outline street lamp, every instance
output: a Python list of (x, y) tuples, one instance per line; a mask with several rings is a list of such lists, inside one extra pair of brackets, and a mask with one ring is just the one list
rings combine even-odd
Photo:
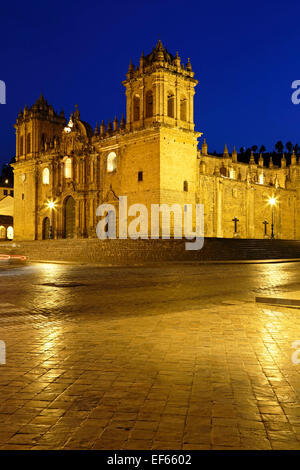
[(270, 197), (268, 202), (272, 209), (272, 216), (271, 233), (271, 239), (274, 239), (274, 208), (277, 202), (277, 199), (273, 196), (271, 197)]
[(53, 210), (55, 207), (55, 202), (53, 201), (48, 201), (48, 203), (47, 204), (50, 211), (50, 220), (49, 235), (49, 239), (52, 239), (53, 237)]

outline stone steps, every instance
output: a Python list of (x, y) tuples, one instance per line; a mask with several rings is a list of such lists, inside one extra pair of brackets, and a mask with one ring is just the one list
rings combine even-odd
[(202, 250), (196, 251), (185, 251), (185, 240), (107, 240), (103, 241), (96, 239), (50, 240), (40, 241), (19, 242), (8, 244), (0, 244), (0, 253), (10, 253), (25, 254), (30, 260), (43, 261), (58, 261), (99, 264), (137, 264), (146, 262), (177, 261), (216, 261), (249, 260), (291, 259), (300, 258), (300, 241), (290, 240), (270, 240), (206, 238)]

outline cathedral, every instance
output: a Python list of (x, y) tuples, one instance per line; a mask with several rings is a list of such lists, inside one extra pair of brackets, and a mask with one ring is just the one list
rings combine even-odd
[(300, 203), (300, 166), (294, 153), (289, 167), (283, 154), (280, 166), (275, 166), (271, 161), (266, 168), (262, 155), (256, 163), (253, 153), (248, 163), (239, 162), (234, 148), (231, 155), (225, 145), (223, 156), (210, 155), (204, 138), (200, 149), (197, 142), (203, 133), (194, 130), (194, 95), (197, 82), (189, 59), (184, 66), (177, 52), (174, 56), (159, 41), (150, 54), (141, 56), (137, 67), (131, 61), (124, 83), (126, 97), (126, 118), (103, 121), (93, 129), (88, 123), (82, 120), (77, 106), (67, 121), (63, 111), (58, 114), (42, 95), (30, 109), (26, 106), (19, 114), (15, 125), (16, 133), (16, 156), (14, 165), (14, 232), (16, 240), (33, 240), (69, 238), (95, 238), (98, 220), (96, 209), (102, 203), (112, 204), (118, 210), (119, 196), (127, 196), (128, 205), (139, 203), (150, 209), (151, 204), (193, 204), (204, 204), (204, 237), (220, 237), (263, 238), (271, 236), (271, 225), (273, 220), (274, 237), (281, 239), (300, 239), (300, 219), (298, 215)]

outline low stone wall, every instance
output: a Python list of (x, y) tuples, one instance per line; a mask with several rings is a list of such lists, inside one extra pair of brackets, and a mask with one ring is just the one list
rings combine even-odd
[(80, 239), (54, 240), (19, 242), (0, 244), (0, 253), (9, 253), (24, 254), (32, 261), (54, 261), (112, 265), (127, 265), (151, 263), (166, 261), (197, 261), (275, 259), (300, 258), (300, 241), (278, 240), (262, 240), (228, 239), (206, 238), (202, 250), (196, 251), (186, 251), (185, 246), (185, 240), (114, 240)]

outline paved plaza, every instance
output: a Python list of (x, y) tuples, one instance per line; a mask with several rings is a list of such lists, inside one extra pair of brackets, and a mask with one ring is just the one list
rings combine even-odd
[(255, 297), (284, 294), (300, 290), (300, 263), (232, 264), (186, 264), (182, 263), (148, 267), (97, 267), (50, 264), (38, 264), (12, 268), (0, 267), (0, 339), (6, 343), (6, 364), (0, 365), (0, 449), (300, 449), (300, 366), (292, 362), (292, 343), (300, 339), (300, 308), (255, 304)]

